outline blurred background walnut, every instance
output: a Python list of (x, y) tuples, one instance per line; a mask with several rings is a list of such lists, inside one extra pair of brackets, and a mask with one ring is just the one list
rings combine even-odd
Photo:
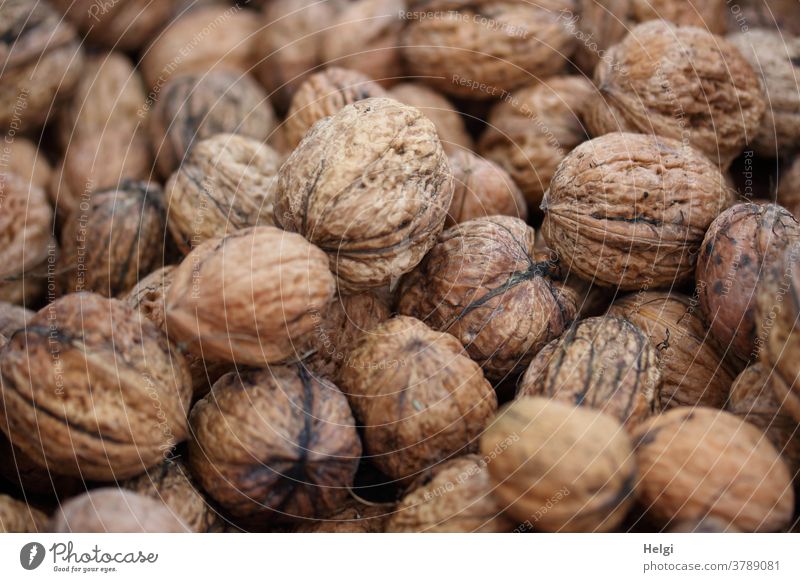
[(33, 311), (21, 306), (6, 302), (0, 301), (0, 333), (9, 337), (16, 331), (24, 328), (35, 314)]
[(19, 501), (5, 494), (0, 494), (0, 533), (44, 533), (46, 529), (48, 518), (45, 514), (21, 501)]
[(780, 180), (778, 185), (777, 198), (778, 203), (787, 208), (796, 218), (800, 219), (800, 155), (796, 155), (793, 160), (788, 161), (780, 175)]
[(38, 149), (37, 145), (30, 140), (20, 136), (12, 135), (8, 132), (3, 144), (3, 159), (2, 174), (7, 172), (18, 176), (24, 183), (29, 183), (38, 188), (47, 190), (53, 169), (45, 153)]

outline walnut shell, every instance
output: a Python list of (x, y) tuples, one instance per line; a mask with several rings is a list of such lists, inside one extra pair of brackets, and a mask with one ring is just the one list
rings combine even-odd
[(361, 444), (346, 399), (333, 384), (314, 378), (303, 368), (274, 367), (269, 369), (230, 373), (217, 381), (209, 394), (194, 406), (190, 417), (193, 433), (189, 448), (189, 462), (194, 475), (208, 494), (223, 506), (230, 516), (259, 528), (269, 522), (323, 517), (339, 508), (353, 482), (361, 453)]
[(0, 533), (45, 533), (48, 518), (45, 514), (38, 510), (31, 507), (22, 501), (19, 501), (7, 495), (0, 494)]
[(675, 292), (641, 292), (621, 298), (614, 303), (607, 313), (629, 319), (643, 330), (659, 353), (662, 382), (660, 406), (667, 409), (679, 406), (705, 406), (722, 408), (726, 402), (729, 390), (736, 373), (724, 359), (720, 348), (709, 332), (708, 327), (702, 319), (696, 300)]
[(630, 430), (657, 411), (660, 406), (661, 372), (656, 351), (643, 331), (626, 319), (605, 316), (586, 319), (576, 323), (559, 338), (546, 346), (534, 359), (520, 382), (517, 397), (544, 396), (569, 403), (597, 409), (614, 417)]
[(419, 318), (435, 329), (451, 333), (461, 341), (471, 358), (481, 365), (489, 378), (496, 379), (524, 370), (537, 352), (549, 342), (559, 336), (574, 318), (575, 307), (566, 295), (558, 292), (553, 280), (558, 268), (547, 259), (541, 261), (534, 251), (534, 230), (519, 219), (500, 215), (465, 222), (448, 229), (417, 269), (402, 281), (398, 312)]
[(633, 488), (636, 477), (636, 464), (633, 458), (631, 442), (622, 426), (612, 417), (587, 408), (571, 406), (545, 398), (525, 397), (506, 405), (487, 429), (481, 440), (481, 452), (487, 461), (494, 488), (493, 494), (505, 512), (528, 528), (544, 531), (587, 532), (612, 530), (618, 526), (633, 503)]
[(68, 97), (79, 78), (83, 64), (83, 52), (73, 27), (68, 23), (46, 2), (32, 2), (28, 0), (6, 0), (0, 6), (0, 62), (4, 63), (0, 76), (0, 126), (3, 130), (10, 128), (17, 132), (38, 127), (44, 123), (60, 101)]
[(0, 267), (0, 301), (33, 306), (47, 284), (46, 266), (56, 259), (56, 249), (53, 237), (53, 213), (44, 191), (13, 174), (4, 173), (0, 175)]
[(722, 173), (705, 157), (675, 140), (640, 134), (612, 133), (584, 143), (573, 150), (560, 164), (542, 204), (545, 215), (542, 230), (548, 246), (557, 253), (568, 271), (600, 286), (616, 286), (624, 290), (664, 287), (690, 281), (694, 272), (696, 258), (706, 230), (717, 215), (732, 203), (733, 191), (729, 189)]
[(709, 227), (699, 254), (696, 275), (699, 304), (712, 332), (723, 348), (730, 351), (742, 360), (755, 360), (757, 355), (756, 304), (756, 290), (763, 273), (780, 258), (780, 253), (793, 242), (800, 239), (800, 223), (784, 208), (771, 204), (739, 204), (722, 213)]
[(527, 207), (524, 197), (510, 176), (502, 167), (491, 161), (480, 157), (467, 150), (462, 150), (450, 155), (449, 161), (454, 183), (453, 197), (445, 224), (446, 228), (475, 218), (497, 215), (505, 215), (527, 220)]
[(566, 31), (560, 11), (573, 7), (573, 0), (548, 0), (537, 4), (498, 0), (473, 2), (469, 0), (427, 0), (414, 3), (413, 10), (405, 13), (408, 21), (401, 42), (408, 72), (443, 92), (468, 99), (487, 100), (505, 96), (507, 91), (562, 71), (576, 46), (575, 38)]
[(758, 78), (750, 65), (733, 44), (703, 29), (694, 27), (677, 27), (665, 21), (656, 19), (633, 28), (624, 40), (607, 51), (607, 58), (598, 64), (593, 78), (603, 98), (591, 101), (585, 113), (586, 122), (591, 134), (597, 136), (616, 131), (651, 133), (688, 142), (721, 166), (727, 166), (742, 150), (749, 136), (755, 136), (759, 129), (766, 106)]
[(93, 490), (70, 500), (58, 508), (50, 522), (49, 531), (53, 533), (182, 533), (191, 531), (175, 512), (163, 502), (131, 491), (109, 487)]
[(189, 373), (185, 362), (153, 324), (136, 317), (132, 309), (121, 302), (86, 293), (67, 295), (52, 303), (32, 318), (26, 330), (17, 332), (4, 349), (0, 358), (3, 396), (0, 400), (0, 426), (14, 446), (51, 472), (98, 480), (122, 479), (136, 475), (161, 461), (165, 453), (187, 436), (187, 414), (191, 393)]
[(231, 361), (238, 364), (263, 365), (298, 357), (308, 335), (314, 330), (314, 315), (325, 311), (335, 292), (335, 281), (329, 269), (327, 256), (300, 236), (271, 227), (259, 226), (235, 232), (222, 239), (212, 239), (195, 248), (176, 270), (167, 294), (166, 308), (167, 332), (175, 341), (187, 343), (188, 350), (205, 359)]
[(340, 383), (364, 429), (365, 448), (374, 464), (391, 478), (408, 482), (430, 466), (475, 445), (478, 438), (497, 407), (496, 395), (476, 363), (467, 357), (458, 341), (452, 335), (436, 332), (414, 318), (398, 316), (374, 328), (371, 333), (362, 335), (355, 344), (341, 373)]
[(787, 208), (796, 218), (800, 217), (800, 155), (797, 155), (787, 166), (780, 176), (780, 180), (778, 185), (777, 198), (778, 203)]
[(785, 150), (800, 147), (800, 91), (797, 80), (800, 75), (800, 37), (788, 37), (773, 28), (772, 30), (752, 30), (729, 37), (730, 42), (736, 46), (750, 63), (759, 76), (768, 105), (759, 130), (756, 136), (747, 136), (757, 154), (770, 157), (777, 157), (783, 154)]
[(573, 76), (563, 76), (543, 80), (533, 85), (519, 89), (493, 107), (489, 113), (487, 127), (479, 142), (479, 152), (505, 169), (519, 186), (532, 208), (538, 209), (544, 194), (547, 190), (558, 165), (569, 152), (589, 137), (578, 113), (589, 100), (597, 98), (596, 90), (588, 78)]
[(261, 225), (273, 225), (273, 207), (278, 171), (282, 161), (281, 156), (270, 147), (254, 139), (238, 135), (218, 134), (195, 144), (189, 151), (178, 169), (168, 181), (165, 190), (170, 230), (180, 249), (186, 253), (201, 243), (246, 227)]
[[(3, 171), (18, 175), (25, 183), (29, 183), (39, 188), (46, 190), (51, 180), (52, 168), (45, 155), (37, 147), (34, 143), (24, 137), (16, 136), (12, 139), (9, 131), (3, 144)], [(11, 139), (11, 143), (7, 142)]]
[(421, 83), (413, 82), (404, 82), (393, 86), (389, 91), (389, 96), (407, 105), (417, 108), (434, 123), (443, 147), (448, 154), (452, 154), (463, 149), (474, 150), (474, 143), (468, 132), (456, 106), (441, 94)]
[(763, 363), (759, 362), (747, 368), (737, 377), (731, 389), (729, 399), (726, 404), (726, 410), (753, 424), (763, 431), (781, 455), (795, 478), (800, 474), (800, 423), (781, 409), (782, 403), (775, 391), (772, 373), (764, 367)]
[(254, 39), (258, 26), (255, 14), (246, 8), (215, 5), (209, 5), (190, 10), (169, 24), (145, 50), (141, 63), (141, 68), (148, 85), (157, 91), (172, 78), (187, 74), (201, 74), (220, 69), (234, 69), (244, 73), (250, 71), (254, 61)]
[(148, 132), (156, 154), (157, 167), (162, 176), (166, 178), (178, 167), (193, 144), (220, 133), (235, 133), (264, 142), (275, 126), (275, 115), (265, 93), (253, 80), (241, 73), (227, 70), (220, 70), (201, 74), (180, 76), (173, 78), (165, 84), (148, 118)]
[(340, 510), (323, 520), (310, 521), (299, 526), (296, 531), (300, 533), (384, 533), (387, 520), (394, 510), (383, 505), (377, 506), (365, 505), (353, 500), (345, 503), (344, 508)]
[(185, 523), (190, 531), (196, 533), (219, 532), (225, 529), (226, 525), (224, 520), (207, 502), (184, 462), (179, 459), (169, 459), (160, 465), (152, 468), (143, 474), (122, 484), (123, 488), (154, 499), (163, 502), (175, 516)]
[(513, 522), (502, 513), (502, 508), (493, 495), (491, 481), (486, 463), (479, 455), (471, 454), (446, 461), (426, 471), (412, 484), (388, 522), (387, 531), (393, 533), (461, 533), (466, 532), (495, 533), (510, 532), (514, 526)]
[(383, 286), (414, 268), (433, 245), (443, 226), (452, 198), (452, 178), (446, 156), (437, 137), (435, 127), (416, 109), (386, 98), (370, 98), (348, 105), (334, 115), (319, 122), (308, 133), (280, 170), (275, 208), (275, 223), (286, 230), (300, 233), (330, 255), (331, 267), (337, 277), (340, 289), (350, 292)]
[(335, 67), (330, 67), (322, 71), (311, 75), (294, 93), (285, 123), (288, 144), (291, 149), (296, 147), (310, 128), (320, 119), (335, 114), (345, 106), (360, 100), (372, 97), (383, 97), (387, 94), (381, 86), (362, 73), (352, 70)]
[(11, 337), (17, 330), (25, 328), (29, 323), (35, 312), (18, 305), (0, 301), (0, 333), (7, 337)]
[(761, 431), (727, 412), (700, 407), (671, 410), (644, 423), (636, 432), (634, 442), (639, 471), (639, 480), (636, 486), (638, 500), (653, 521), (662, 525), (678, 522), (697, 523), (706, 518), (716, 518), (744, 532), (778, 531), (790, 524), (794, 505), (794, 499), (788, 469)]

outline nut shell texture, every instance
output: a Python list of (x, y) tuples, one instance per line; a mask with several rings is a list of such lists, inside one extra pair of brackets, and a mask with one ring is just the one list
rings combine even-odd
[(48, 518), (40, 511), (29, 506), (25, 503), (17, 500), (7, 495), (0, 494), (0, 533), (30, 533), (45, 532)]

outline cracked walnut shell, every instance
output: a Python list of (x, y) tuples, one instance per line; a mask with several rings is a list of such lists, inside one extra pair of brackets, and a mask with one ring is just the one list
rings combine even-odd
[(318, 122), (294, 151), (279, 172), (277, 194), (274, 213), (276, 225), (288, 231), (297, 232), (329, 254), (332, 269), (337, 276), (340, 290), (351, 292), (383, 286), (414, 268), (433, 245), (443, 226), (452, 198), (452, 178), (447, 159), (437, 136), (435, 126), (418, 110), (387, 98), (370, 98), (348, 105), (332, 116)]
[(561, 162), (542, 204), (545, 215), (542, 230), (548, 246), (558, 254), (566, 270), (598, 285), (630, 290), (671, 286), (690, 281), (694, 272), (696, 256), (709, 225), (732, 202), (733, 196), (722, 173), (703, 155), (675, 140), (642, 134), (612, 133), (581, 144)]
[(639, 503), (658, 525), (668, 525), (673, 522), (697, 523), (706, 518), (718, 519), (743, 532), (763, 532), (780, 531), (790, 524), (794, 506), (794, 498), (788, 469), (763, 433), (755, 427), (726, 412), (700, 407), (674, 409), (649, 420), (638, 429), (634, 438), (636, 457), (639, 467), (639, 479), (636, 488)]

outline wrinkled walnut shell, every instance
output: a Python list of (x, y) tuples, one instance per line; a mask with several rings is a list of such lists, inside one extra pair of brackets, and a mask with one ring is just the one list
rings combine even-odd
[(38, 510), (31, 507), (22, 501), (19, 501), (7, 495), (0, 494), (0, 533), (44, 533), (46, 529), (48, 518), (45, 514)]
[(354, 500), (350, 500), (344, 504), (344, 508), (323, 520), (311, 521), (302, 524), (295, 530), (299, 533), (384, 533), (387, 520), (394, 512), (393, 508), (384, 506), (364, 505)]

